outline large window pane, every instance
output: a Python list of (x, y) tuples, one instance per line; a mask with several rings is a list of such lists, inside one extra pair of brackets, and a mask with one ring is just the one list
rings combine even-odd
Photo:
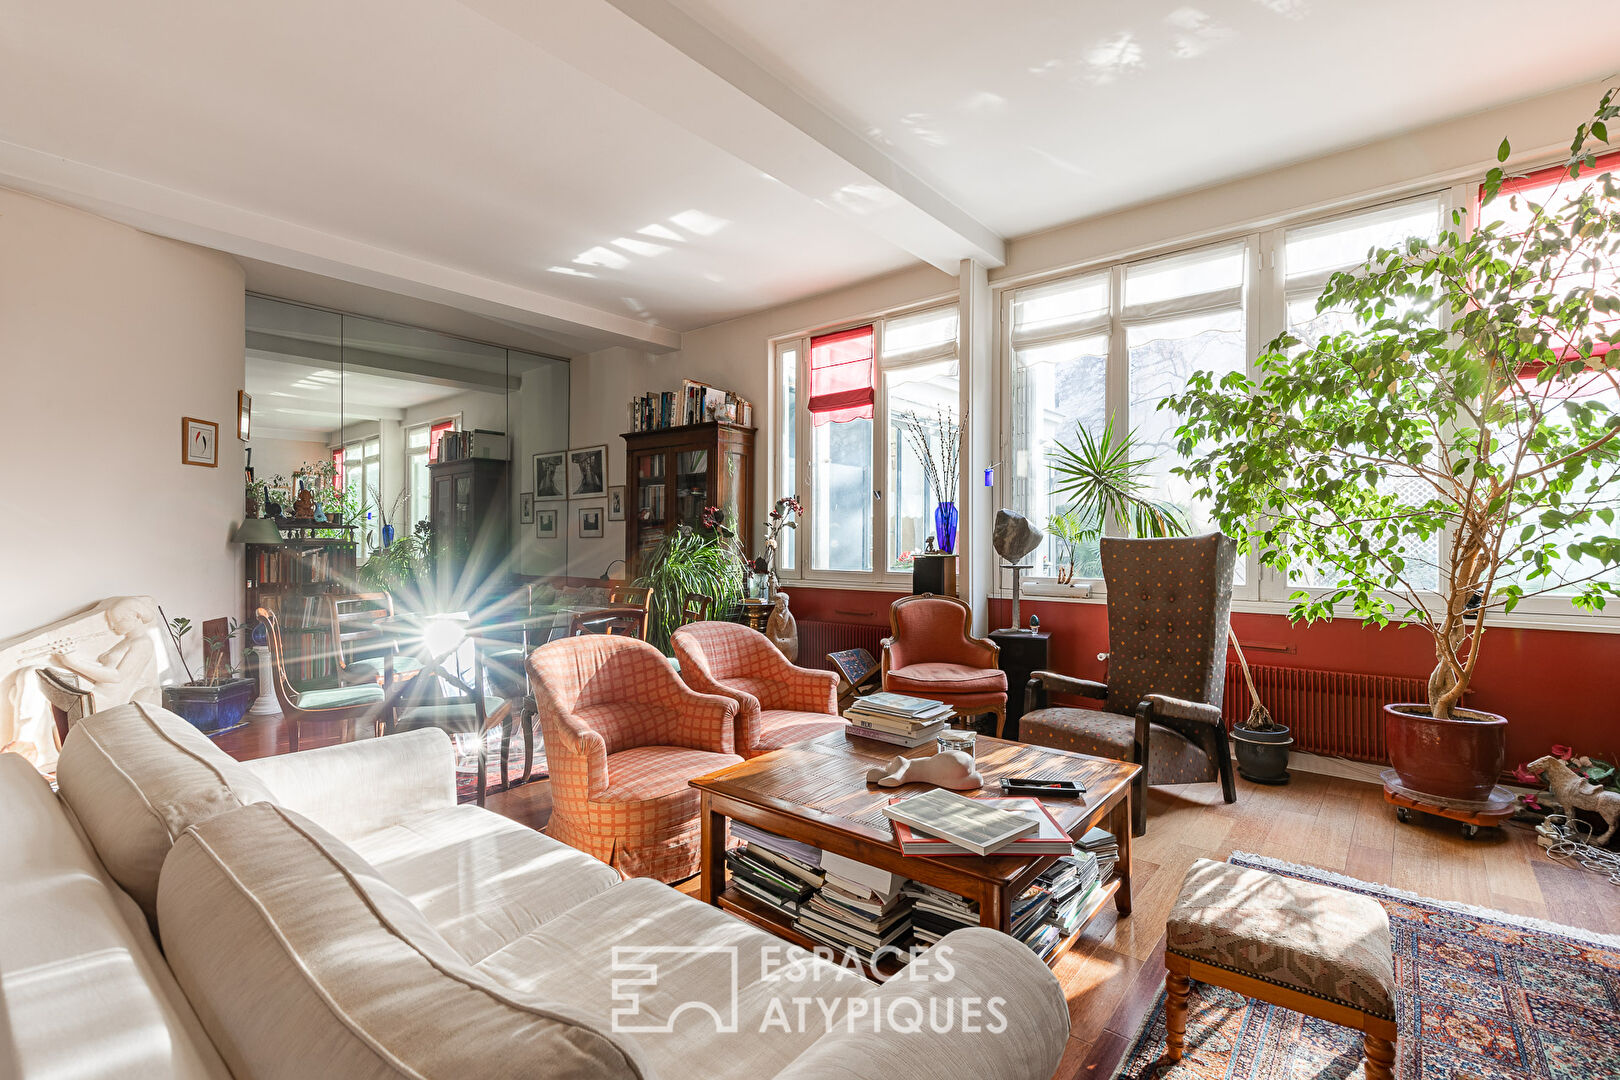
[(891, 571), (910, 570), (910, 556), (923, 550), (927, 538), (933, 535), (933, 513), (938, 501), (956, 501), (957, 491), (940, 492), (934, 489), (924, 462), (917, 454), (916, 433), (920, 433), (939, 461), (943, 437), (942, 426), (956, 417), (959, 398), (957, 363), (954, 359), (889, 369), (884, 373), (889, 423), (889, 453), (887, 490), (888, 556)]
[[(1014, 351), (1012, 379), (1013, 460), (1010, 464), (1013, 507), (1048, 534), (1042, 546), (1028, 556), (1034, 576), (1055, 577), (1064, 558), (1063, 545), (1051, 534), (1050, 519), (1064, 509), (1054, 492), (1048, 456), (1059, 441), (1072, 445), (1077, 424), (1100, 433), (1106, 416), (1106, 378), (1108, 335), (1099, 334)], [(1077, 578), (1101, 577), (1095, 542), (1084, 551), (1075, 553)]]
[[(1126, 335), (1129, 357), (1129, 421), (1137, 436), (1139, 454), (1150, 461), (1143, 478), (1153, 499), (1172, 504), (1184, 514), (1194, 534), (1215, 530), (1207, 504), (1194, 498), (1195, 483), (1170, 473), (1172, 468), (1185, 463), (1177, 451), (1175, 432), (1180, 422), (1175, 412), (1159, 409), (1159, 403), (1169, 395), (1181, 392), (1190, 376), (1197, 371), (1214, 371), (1218, 377), (1245, 369), (1245, 318), (1241, 308), (1170, 319), (1129, 327)], [(1240, 561), (1234, 581), (1244, 582), (1244, 565)]]
[(1395, 246), (1414, 236), (1432, 237), (1437, 234), (1441, 211), (1440, 199), (1431, 197), (1418, 201), (1403, 203), (1287, 231), (1283, 266), (1288, 277), (1292, 278), (1344, 269), (1362, 263), (1372, 248)]
[(817, 570), (870, 571), (872, 567), (873, 422), (867, 418), (837, 423), (827, 423), (813, 428), (813, 496), (809, 514), (812, 537), (812, 568)]
[[(798, 403), (797, 389), (799, 354), (798, 348), (784, 348), (778, 356), (783, 403), (782, 408), (782, 428), (778, 446), (781, 465), (778, 477), (778, 498), (798, 495), (797, 451)], [(785, 530), (779, 539), (776, 563), (778, 570), (791, 570), (796, 567), (797, 537), (795, 530)]]

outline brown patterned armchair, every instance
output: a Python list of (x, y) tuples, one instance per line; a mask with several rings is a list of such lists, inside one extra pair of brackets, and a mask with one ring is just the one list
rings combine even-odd
[[(1133, 834), (1145, 833), (1145, 786), (1220, 780), (1226, 803), (1236, 799), (1228, 737), (1221, 715), (1229, 612), (1236, 553), (1234, 541), (1217, 533), (1189, 538), (1157, 539), (1102, 538), (1101, 556), (1107, 591), (1109, 635), (1109, 676), (1106, 684), (1045, 671), (1035, 672), (1030, 679), (1020, 731), (1025, 742), (1140, 764), (1132, 795)], [(1102, 709), (1049, 706), (1049, 692), (1103, 700)]]

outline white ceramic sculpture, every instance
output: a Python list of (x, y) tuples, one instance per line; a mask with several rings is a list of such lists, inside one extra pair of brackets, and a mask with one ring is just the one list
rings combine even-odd
[(0, 643), (0, 751), (20, 752), (42, 770), (53, 768), (57, 753), (55, 724), (35, 670), (46, 666), (70, 670), (93, 696), (98, 710), (134, 701), (157, 705), (161, 702), (158, 680), (158, 607), (150, 596), (111, 597), (83, 612)]
[(790, 663), (796, 661), (799, 651), (799, 639), (796, 620), (789, 608), (788, 594), (777, 590), (774, 594), (774, 605), (766, 624), (765, 635)]
[(885, 766), (868, 770), (866, 780), (882, 787), (894, 787), (911, 783), (926, 783), (954, 790), (976, 790), (983, 786), (983, 777), (978, 771), (973, 757), (961, 751), (951, 750), (920, 758), (894, 757)]

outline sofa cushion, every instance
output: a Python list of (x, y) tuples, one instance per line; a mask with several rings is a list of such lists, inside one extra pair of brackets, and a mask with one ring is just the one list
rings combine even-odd
[(479, 970), (511, 990), (548, 999), (563, 998), (596, 1016), (613, 1017), (619, 1031), (634, 1031), (638, 1044), (658, 1063), (660, 1080), (754, 1080), (773, 1076), (827, 1032), (827, 1009), (835, 1031), (845, 1020), (843, 1005), (866, 994), (872, 985), (851, 970), (818, 958), (717, 909), (650, 879), (638, 878), (624, 882), (514, 942), (479, 965)]
[(74, 726), (62, 748), (57, 768), (58, 786), (112, 877), (154, 918), (159, 870), (174, 840), (194, 823), (253, 802), (274, 800), (261, 781), (180, 716), (156, 706), (133, 703), (95, 713)]
[(470, 804), (418, 814), (406, 821), (349, 841), (389, 884), (403, 893), (461, 956), (475, 963), (564, 911), (617, 884), (622, 878), (610, 866), (565, 844), (504, 817)]
[(0, 1014), (0, 1066), (8, 1077), (115, 1077), (133, 1080), (229, 1080), (228, 1073), (159, 953), (143, 914), (107, 875), (42, 776), (18, 754), (0, 754), (0, 806), (4, 806), (5, 828), (0, 830)]
[(373, 1078), (542, 1075), (569, 1080), (639, 1078), (652, 1073), (634, 1046), (570, 1006), (517, 996), (467, 965), (412, 905), (351, 848), (285, 808), (261, 802), (197, 824), (175, 844), (163, 869), (158, 905), (170, 965), (236, 1080), (291, 1080), (321, 1075), (366, 1080)]
[(923, 662), (892, 669), (885, 676), (885, 687), (893, 692), (906, 693), (915, 691), (944, 694), (968, 694), (1005, 692), (1007, 688), (1006, 673), (999, 670), (978, 668), (962, 664), (939, 662)]

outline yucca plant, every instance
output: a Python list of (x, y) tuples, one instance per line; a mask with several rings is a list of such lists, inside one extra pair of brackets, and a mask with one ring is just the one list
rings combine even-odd
[(1059, 441), (1048, 454), (1048, 467), (1056, 477), (1053, 493), (1065, 499), (1076, 545), (1095, 541), (1110, 520), (1117, 522), (1131, 536), (1157, 538), (1187, 535), (1188, 525), (1184, 513), (1175, 506), (1148, 498), (1148, 485), (1140, 476), (1153, 459), (1138, 452), (1136, 431), (1117, 434), (1111, 417), (1097, 435), (1077, 423), (1073, 447)]
[(716, 616), (733, 609), (743, 594), (743, 567), (733, 546), (714, 530), (706, 533), (683, 526), (669, 532), (645, 560), (645, 571), (634, 584), (652, 589), (650, 600), (649, 641), (667, 654), (671, 652), (670, 637), (681, 623), (686, 594), (699, 593), (713, 598)]

